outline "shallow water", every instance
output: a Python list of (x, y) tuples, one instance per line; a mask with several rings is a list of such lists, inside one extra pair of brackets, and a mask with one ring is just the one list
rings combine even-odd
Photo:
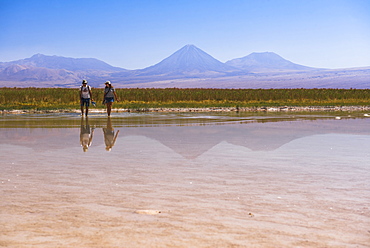
[(0, 191), (3, 199), (0, 203), (0, 247), (368, 247), (370, 243), (370, 150), (370, 119), (362, 113), (313, 113), (309, 114), (227, 113), (116, 113), (110, 119), (102, 114), (93, 114), (84, 119), (75, 114), (47, 115), (10, 115), (0, 117)]

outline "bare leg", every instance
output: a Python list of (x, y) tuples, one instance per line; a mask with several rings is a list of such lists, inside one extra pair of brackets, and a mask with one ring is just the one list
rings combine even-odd
[(81, 115), (85, 114), (84, 113), (84, 106), (82, 102), (82, 99), (81, 101), (81, 105), (80, 103), (81, 107)]
[(112, 103), (113, 102), (108, 102), (107, 105), (107, 113), (109, 117), (111, 113)]
[(88, 109), (89, 110), (88, 106), (86, 106), (86, 110), (85, 114), (87, 117), (88, 113)]

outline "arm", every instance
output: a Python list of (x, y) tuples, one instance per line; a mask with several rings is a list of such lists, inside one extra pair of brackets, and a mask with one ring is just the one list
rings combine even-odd
[(120, 131), (118, 130), (116, 133), (114, 138), (113, 141), (112, 147), (113, 147), (116, 141), (118, 135)]
[(89, 86), (89, 92), (91, 100), (92, 102), (93, 100), (93, 98), (91, 88)]
[(116, 101), (119, 102), (119, 100), (117, 96), (116, 91), (113, 91)]
[(105, 89), (104, 88), (103, 100), (103, 104), (105, 100), (105, 98), (107, 93)]
[(90, 138), (89, 139), (89, 144), (88, 145), (90, 146), (92, 142), (94, 132), (94, 128), (93, 127)]

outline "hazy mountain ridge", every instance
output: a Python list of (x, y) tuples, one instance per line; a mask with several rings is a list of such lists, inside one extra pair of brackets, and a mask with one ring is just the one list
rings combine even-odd
[(263, 52), (261, 53), (253, 53), (247, 56), (227, 61), (225, 64), (241, 69), (242, 70), (255, 71), (291, 71), (300, 70), (304, 71), (309, 70), (317, 70), (317, 68), (313, 68), (293, 63), (272, 52)]
[(71, 58), (53, 55), (54, 56), (49, 56), (41, 54), (36, 54), (29, 58), (8, 62), (1, 63), (5, 65), (14, 65), (14, 64), (27, 66), (48, 68), (49, 69), (62, 69), (70, 71), (86, 71), (90, 70), (113, 71), (122, 71), (126, 69), (111, 66), (104, 62), (94, 58)]
[(104, 62), (94, 58), (70, 58), (58, 56), (49, 56), (40, 54), (36, 54), (29, 58), (8, 62), (4, 62), (0, 63), (0, 81), (10, 81), (17, 84), (14, 86), (22, 85), (26, 85), (38, 87), (42, 87), (43, 82), (47, 83), (48, 87), (54, 83), (59, 86), (69, 87), (84, 78), (91, 78), (108, 77), (110, 73), (121, 71), (126, 71), (125, 69), (112, 66)]
[(97, 59), (87, 58), (78, 59), (37, 54), (29, 58), (8, 62), (0, 62), (0, 87), (77, 87), (83, 79), (87, 79), (92, 86), (100, 88), (106, 80), (110, 80), (118, 87), (169, 87), (192, 88), (196, 87), (203, 88), (327, 88), (370, 88), (370, 67), (341, 69), (334, 70), (314, 68), (293, 63), (272, 52), (254, 53), (244, 57), (229, 60), (225, 64), (193, 45), (187, 45), (156, 64), (143, 69), (131, 70), (115, 67)]

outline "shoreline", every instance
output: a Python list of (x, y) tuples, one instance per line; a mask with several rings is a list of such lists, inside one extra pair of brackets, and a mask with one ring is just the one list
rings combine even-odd
[[(112, 113), (125, 112), (132, 112), (136, 113), (143, 112), (349, 112), (370, 111), (370, 105), (366, 106), (303, 106), (305, 107), (297, 106), (289, 106), (267, 107), (219, 107), (197, 108), (151, 108), (129, 109), (118, 108), (112, 109)], [(29, 110), (0, 110), (1, 115), (10, 114), (35, 114), (58, 113), (80, 113), (80, 109), (65, 109), (43, 110), (27, 109)], [(89, 111), (91, 113), (105, 113), (106, 109), (90, 108)]]

